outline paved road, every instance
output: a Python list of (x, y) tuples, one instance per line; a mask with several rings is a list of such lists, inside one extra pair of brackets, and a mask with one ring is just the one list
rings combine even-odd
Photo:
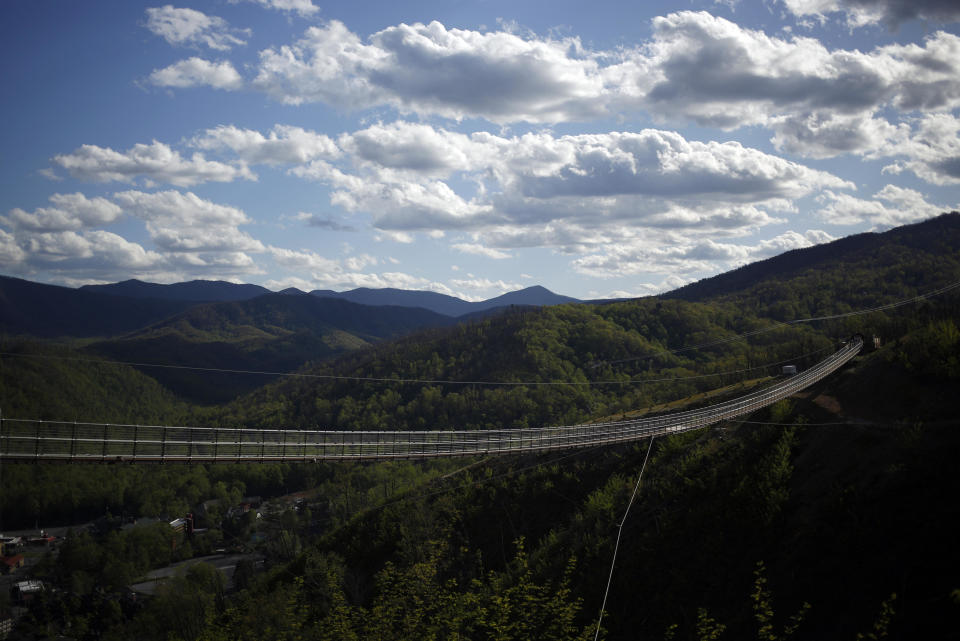
[(130, 588), (138, 593), (152, 595), (160, 584), (180, 572), (185, 572), (189, 566), (202, 562), (209, 563), (225, 575), (227, 589), (232, 588), (232, 579), (236, 566), (241, 560), (249, 559), (255, 562), (262, 561), (262, 557), (254, 554), (219, 554), (195, 558), (176, 563), (166, 567), (154, 570), (147, 574), (147, 581), (131, 584)]

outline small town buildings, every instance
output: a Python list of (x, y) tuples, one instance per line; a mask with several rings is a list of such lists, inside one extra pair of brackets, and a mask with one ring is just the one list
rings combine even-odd
[(24, 554), (16, 554), (12, 556), (4, 556), (0, 557), (0, 570), (5, 574), (11, 574), (17, 569), (23, 567), (25, 560)]

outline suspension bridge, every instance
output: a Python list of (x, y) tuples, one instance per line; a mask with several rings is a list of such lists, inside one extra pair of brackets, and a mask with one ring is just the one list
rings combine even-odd
[(0, 461), (43, 462), (141, 463), (180, 463), (361, 461), (490, 455), (554, 451), (623, 443), (692, 430), (744, 416), (793, 395), (832, 374), (860, 352), (863, 340), (856, 336), (837, 351), (810, 368), (750, 394), (699, 409), (621, 421), (522, 429), (401, 431), (349, 431), (169, 426), (66, 422), (0, 418)]

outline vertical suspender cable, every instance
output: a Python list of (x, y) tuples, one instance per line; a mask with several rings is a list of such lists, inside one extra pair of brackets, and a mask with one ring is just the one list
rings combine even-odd
[(605, 591), (598, 620), (594, 641), (598, 641), (603, 615), (608, 597), (616, 560), (623, 527), (639, 489), (643, 473), (650, 455), (654, 438), (655, 437), (651, 436), (647, 452), (645, 457), (634, 489), (625, 511), (623, 517), (618, 525), (618, 532)]

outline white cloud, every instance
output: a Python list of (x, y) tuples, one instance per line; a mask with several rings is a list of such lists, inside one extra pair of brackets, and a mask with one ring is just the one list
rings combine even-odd
[(960, 184), (960, 118), (944, 113), (926, 115), (914, 123), (913, 129), (896, 140), (889, 143), (874, 153), (872, 157), (906, 157), (903, 162), (897, 162), (884, 168), (885, 173), (899, 173), (905, 170), (911, 171), (926, 182), (938, 185), (953, 185)]
[(229, 61), (213, 62), (196, 57), (191, 57), (164, 68), (154, 70), (149, 77), (150, 82), (158, 87), (185, 88), (201, 86), (209, 86), (216, 89), (227, 90), (236, 90), (243, 87), (243, 79)]
[(300, 251), (270, 246), (269, 250), (276, 262), (285, 267), (305, 271), (330, 272), (336, 271), (341, 269), (340, 263), (335, 259), (329, 259), (310, 251), (304, 250)]
[(327, 136), (298, 127), (277, 124), (266, 136), (258, 131), (223, 125), (207, 130), (201, 135), (195, 137), (188, 142), (193, 147), (205, 150), (230, 151), (245, 163), (274, 165), (279, 164), (295, 164), (306, 163), (318, 158), (336, 158), (340, 152), (335, 142)]
[(381, 263), (378, 258), (363, 254), (339, 259), (329, 258), (308, 250), (294, 250), (270, 246), (269, 250), (275, 262), (282, 267), (296, 273), (271, 282), (267, 287), (295, 286), (302, 290), (323, 289), (344, 290), (362, 287), (373, 288), (390, 288), (428, 290), (451, 295), (457, 295), (449, 287), (438, 282), (400, 272), (389, 272), (373, 273), (361, 271), (366, 268)]
[(735, 143), (688, 141), (676, 132), (654, 130), (561, 136), (543, 133), (508, 138), (480, 131), (468, 137), (420, 124), (397, 123), (377, 126), (338, 139), (345, 154), (336, 165), (322, 159), (291, 169), (292, 174), (326, 183), (332, 188), (331, 203), (349, 210), (370, 213), (378, 230), (398, 232), (421, 231), (433, 233), (454, 230), (486, 230), (513, 226), (543, 230), (559, 221), (594, 229), (627, 223), (640, 226), (699, 228), (722, 234), (735, 234), (776, 221), (769, 212), (793, 210), (792, 200), (828, 188), (845, 190), (854, 186), (838, 177)]
[(470, 278), (466, 279), (453, 279), (449, 282), (454, 286), (470, 293), (460, 296), (466, 300), (483, 300), (512, 291), (522, 289), (524, 285), (500, 280), (492, 280), (484, 278)]
[[(157, 246), (169, 252), (205, 253), (264, 251), (264, 245), (245, 232), (239, 230), (237, 226), (250, 222), (247, 216), (239, 209), (202, 199), (191, 192), (168, 191), (152, 193), (136, 191), (126, 191), (113, 194), (113, 200), (131, 214), (145, 221), (147, 229)], [(228, 260), (232, 264), (238, 265), (246, 260), (235, 256)], [(213, 256), (201, 257), (206, 262), (220, 260)]]
[(305, 292), (310, 292), (315, 288), (312, 282), (303, 278), (292, 276), (286, 276), (279, 279), (270, 279), (264, 282), (262, 286), (274, 291), (281, 291), (288, 288), (295, 288)]
[(148, 269), (163, 261), (159, 253), (145, 250), (141, 245), (129, 241), (114, 233), (101, 230), (95, 230), (84, 233), (84, 240), (88, 243), (90, 256), (96, 256), (97, 260), (107, 264), (114, 268), (135, 270)]
[(264, 7), (287, 12), (294, 12), (304, 18), (313, 16), (320, 11), (320, 8), (314, 5), (312, 0), (250, 0)]
[(28, 274), (40, 270), (85, 282), (114, 278), (121, 275), (126, 278), (136, 275), (166, 270), (167, 262), (163, 254), (147, 250), (140, 245), (111, 232), (100, 230), (64, 231), (36, 233), (18, 232), (15, 240), (0, 229), (0, 260), (10, 261), (4, 266), (16, 272)]
[(83, 145), (71, 153), (54, 156), (53, 161), (68, 171), (74, 177), (82, 180), (132, 182), (138, 177), (179, 186), (189, 186), (207, 181), (230, 182), (237, 178), (252, 180), (256, 178), (245, 165), (237, 166), (209, 160), (197, 152), (188, 160), (164, 143), (153, 141), (150, 145), (139, 143), (124, 153), (94, 145)]
[(78, 230), (83, 228), (100, 226), (108, 224), (120, 217), (122, 210), (119, 206), (102, 197), (89, 198), (79, 192), (71, 194), (54, 194), (49, 197), (52, 207), (40, 207), (29, 213), (19, 208), (11, 210), (4, 221), (13, 228), (36, 232)]
[[(702, 12), (681, 12), (653, 19), (654, 37), (647, 50), (633, 59), (633, 71), (622, 79), (637, 102), (665, 119), (688, 118), (705, 125), (733, 128), (752, 124), (769, 125), (787, 117), (796, 128), (812, 115), (814, 126), (839, 115), (867, 117), (890, 103), (902, 109), (939, 110), (960, 106), (960, 68), (957, 53), (960, 48), (960, 37), (939, 31), (920, 45), (888, 45), (867, 53), (854, 50), (829, 50), (819, 41), (810, 37), (776, 38)], [(779, 133), (783, 141), (788, 130)]]
[[(463, 227), (473, 224), (490, 210), (490, 206), (477, 204), (461, 196), (445, 182), (437, 180), (404, 180), (399, 177), (381, 176), (379, 180), (370, 177), (366, 179), (337, 170), (332, 171), (315, 161), (306, 171), (293, 170), (294, 174), (322, 180), (334, 188), (331, 197), (331, 204), (339, 206), (351, 212), (362, 211), (373, 214), (378, 228), (385, 232), (402, 232)], [(395, 234), (394, 241), (407, 242), (408, 234), (401, 236)]]
[(574, 37), (561, 40), (526, 38), (505, 31), (489, 32), (449, 29), (438, 22), (394, 25), (372, 35), (367, 45), (341, 23), (333, 20), (322, 27), (311, 27), (297, 44), (261, 51), (259, 71), (253, 85), (284, 103), (323, 102), (346, 108), (361, 108), (388, 103), (405, 112), (432, 113), (453, 118), (479, 116), (495, 122), (554, 122), (592, 117), (603, 113), (603, 102), (595, 99), (605, 91), (598, 64)]
[(783, 252), (832, 240), (831, 235), (819, 230), (811, 230), (804, 234), (790, 231), (768, 240), (749, 245), (719, 242), (706, 238), (691, 242), (675, 237), (668, 243), (658, 243), (649, 239), (641, 238), (604, 248), (604, 252), (585, 255), (573, 260), (570, 265), (578, 273), (599, 278), (610, 278), (657, 273), (668, 274), (672, 277), (659, 286), (646, 285), (662, 292), (664, 287), (675, 288), (690, 281), (692, 274), (713, 273), (779, 254)]
[(358, 272), (366, 268), (366, 267), (379, 264), (379, 260), (375, 257), (368, 254), (360, 254), (362, 255), (352, 256), (343, 259), (343, 263), (346, 268), (351, 271)]
[(250, 30), (231, 29), (225, 20), (216, 16), (209, 16), (197, 10), (186, 8), (174, 8), (171, 4), (161, 7), (147, 8), (147, 29), (166, 40), (170, 44), (176, 46), (205, 46), (215, 50), (226, 51), (235, 46), (241, 46), (247, 43), (240, 36), (249, 36)]
[(693, 197), (730, 202), (757, 202), (775, 198), (794, 198), (824, 186), (850, 186), (836, 177), (733, 142), (726, 143), (689, 141), (678, 133), (658, 130), (645, 130), (638, 132), (617, 132), (560, 137), (524, 136), (521, 145), (515, 145), (507, 153), (518, 151), (519, 163), (512, 157), (507, 161), (514, 174), (506, 180), (520, 196), (536, 198), (553, 198), (567, 196), (582, 198), (642, 195), (649, 197), (683, 200)]
[(784, 4), (794, 15), (802, 17), (811, 16), (822, 21), (826, 19), (827, 14), (842, 12), (845, 16), (847, 24), (851, 27), (858, 27), (882, 22), (892, 28), (896, 28), (904, 22), (915, 19), (938, 22), (954, 22), (960, 20), (960, 6), (953, 0), (783, 0)]
[(617, 289), (602, 294), (595, 291), (588, 294), (594, 298), (603, 299), (637, 298), (655, 295), (677, 289), (693, 281), (693, 279), (680, 277), (675, 275), (671, 275), (663, 279), (658, 283), (637, 283), (632, 285), (630, 290)]
[(816, 213), (820, 218), (832, 224), (843, 225), (850, 225), (866, 223), (882, 229), (915, 222), (936, 216), (953, 208), (928, 203), (921, 192), (888, 184), (873, 196), (873, 200), (859, 199), (847, 194), (838, 194), (828, 190), (818, 197), (818, 201), (825, 206)]
[(496, 249), (488, 247), (475, 243), (458, 243), (450, 246), (459, 252), (487, 257), (494, 259), (505, 259), (513, 257), (509, 253)]
[(14, 235), (0, 228), (0, 265), (5, 269), (17, 271), (28, 255), (19, 245)]
[(309, 226), (336, 232), (354, 232), (358, 230), (354, 226), (345, 224), (334, 218), (334, 216), (314, 214), (306, 212), (299, 212), (290, 218), (302, 222)]
[(378, 242), (386, 240), (402, 244), (412, 244), (414, 241), (414, 236), (410, 233), (399, 231), (392, 231), (386, 230), (374, 236), (374, 239)]
[(387, 125), (378, 124), (356, 132), (342, 135), (339, 139), (340, 147), (352, 156), (356, 164), (379, 171), (395, 171), (431, 177), (445, 177), (456, 171), (467, 171), (490, 163), (496, 150), (489, 145), (477, 141), (466, 135), (435, 128), (430, 125), (398, 121)]
[(748, 258), (748, 262), (754, 261), (778, 255), (792, 250), (804, 248), (833, 241), (835, 237), (822, 230), (809, 230), (802, 234), (795, 231), (788, 231), (773, 238), (761, 241), (754, 245)]
[[(48, 279), (70, 285), (99, 282), (113, 282), (133, 277), (144, 278), (157, 282), (173, 282), (198, 277), (238, 279), (262, 272), (247, 252), (262, 252), (264, 245), (237, 227), (251, 222), (241, 210), (202, 199), (194, 194), (171, 191), (150, 193), (131, 190), (112, 194), (110, 198), (88, 197), (81, 193), (55, 194), (50, 197), (51, 206), (38, 208), (31, 212), (16, 208), (0, 218), (0, 224), (8, 226), (10, 231), (0, 229), (0, 264), (9, 272), (26, 275), (41, 273)], [(142, 221), (155, 247), (151, 249), (109, 230), (96, 228), (115, 224), (122, 219)]]
[(781, 117), (771, 120), (771, 127), (775, 133), (772, 142), (776, 148), (812, 158), (826, 158), (848, 153), (861, 153), (880, 149), (901, 138), (909, 127), (905, 125), (896, 126), (883, 119), (867, 114), (841, 114), (826, 112), (813, 112)]
[[(900, 124), (883, 116), (885, 107), (929, 112), (960, 107), (960, 37), (946, 32), (933, 33), (923, 44), (889, 45), (868, 52), (830, 48), (810, 37), (773, 37), (704, 12), (684, 11), (653, 19), (653, 39), (638, 47), (604, 51), (588, 51), (577, 39), (540, 37), (504, 28), (490, 32), (450, 29), (439, 23), (390, 26), (364, 40), (336, 20), (310, 29), (296, 44), (263, 50), (253, 86), (285, 103), (323, 102), (347, 110), (389, 105), (405, 113), (458, 119), (479, 117), (501, 124), (523, 121), (538, 123), (581, 121), (601, 116), (651, 114), (664, 121), (696, 123), (730, 129), (753, 125), (772, 128), (777, 148), (817, 158), (873, 152), (897, 133)], [(447, 138), (443, 143), (418, 140), (414, 125), (379, 125), (340, 140), (357, 157), (401, 170), (441, 175), (445, 171), (457, 171), (464, 162), (460, 154), (477, 149), (466, 136), (423, 128), (425, 134)], [(827, 3), (809, 3), (809, 9), (826, 10)]]

